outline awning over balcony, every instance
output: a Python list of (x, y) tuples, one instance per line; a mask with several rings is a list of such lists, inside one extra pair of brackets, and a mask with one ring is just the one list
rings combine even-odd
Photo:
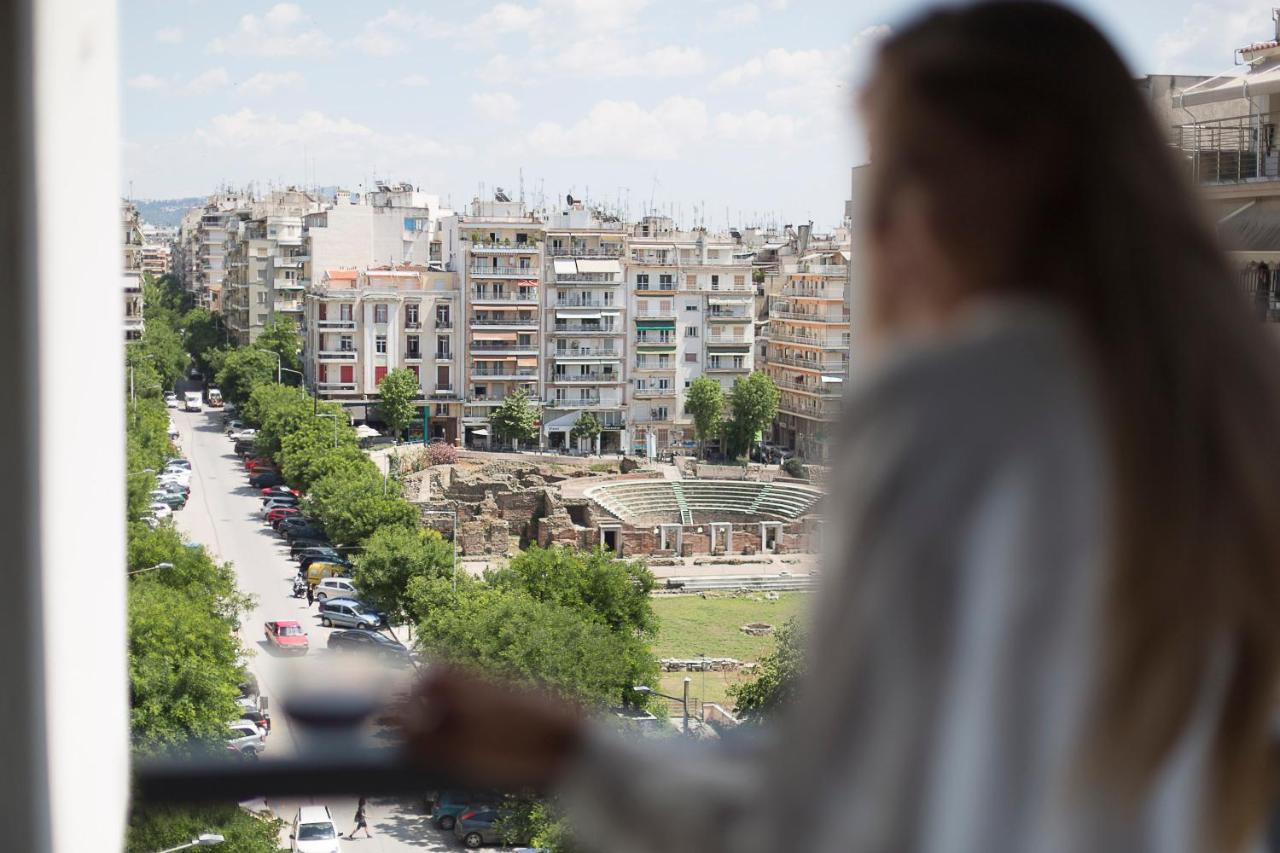
[(575, 275), (578, 271), (578, 265), (573, 259), (556, 259), (554, 262), (554, 271), (556, 275)]
[(636, 326), (641, 329), (674, 329), (675, 325), (675, 320), (644, 320), (636, 319)]
[(497, 342), (513, 342), (517, 340), (517, 334), (514, 332), (493, 332), (489, 333), (476, 333), (472, 335), (473, 339), (478, 341)]
[(1280, 251), (1280, 200), (1263, 200), (1226, 216), (1216, 224), (1221, 247), (1229, 251), (1258, 252), (1269, 252)]
[(536, 367), (538, 363), (538, 359), (535, 357), (521, 357), (517, 359), (517, 365), (521, 367)]
[(723, 306), (746, 306), (751, 300), (749, 294), (744, 293), (743, 297), (738, 299), (731, 299), (715, 297), (708, 299), (709, 304)]
[(516, 360), (514, 356), (506, 355), (508, 356), (473, 356), (472, 360), (476, 362), (504, 362)]
[(577, 270), (582, 273), (606, 273), (621, 274), (622, 270), (619, 260), (579, 260), (577, 263)]
[(1280, 93), (1280, 59), (1273, 59), (1258, 64), (1240, 73), (1242, 66), (1189, 87), (1173, 97), (1175, 107), (1180, 104), (1188, 107), (1259, 96)]

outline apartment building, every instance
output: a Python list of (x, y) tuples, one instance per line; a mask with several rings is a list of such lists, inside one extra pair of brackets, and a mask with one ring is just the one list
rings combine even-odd
[(644, 454), (651, 434), (656, 447), (691, 446), (694, 440), (692, 418), (683, 410), (684, 392), (696, 377), (707, 376), (716, 379), (727, 392), (735, 379), (748, 374), (754, 367), (754, 329), (751, 251), (745, 249), (730, 235), (712, 235), (704, 229), (680, 231), (668, 217), (648, 216), (633, 226), (628, 240), (626, 271), (629, 294), (630, 329), (628, 333), (631, 401), (630, 428), (631, 451)]
[(192, 289), (198, 302), (215, 311), (222, 309), (222, 291), (226, 268), (225, 263), (225, 254), (229, 228), (237, 228), (241, 217), (241, 211), (245, 210), (252, 200), (251, 194), (225, 190), (210, 197), (204, 206), (194, 232), (190, 250), (193, 255), (192, 269), (193, 275)]
[(458, 251), (455, 265), (460, 273), (465, 315), (462, 342), (466, 349), (463, 382), (464, 406), (462, 418), (463, 437), (467, 446), (486, 447), (496, 442), (489, 425), (489, 415), (513, 391), (524, 388), (535, 401), (541, 402), (540, 355), (542, 344), (540, 313), (541, 281), (544, 259), (545, 223), (527, 211), (523, 202), (512, 201), (498, 190), (493, 200), (474, 199), (458, 224)]
[(172, 245), (175, 235), (173, 230), (145, 224), (142, 228), (143, 242), (141, 256), (141, 268), (144, 273), (157, 277), (170, 274), (172, 270)]
[(309, 193), (294, 189), (271, 192), (265, 199), (255, 202), (246, 210), (237, 211), (234, 220), (227, 220), (223, 256), (225, 269), (222, 288), (222, 312), (228, 331), (237, 344), (246, 345), (254, 341), (265, 326), (277, 316), (286, 316), (301, 324), (304, 306), (303, 266), (306, 260), (306, 250), (303, 244), (303, 218), (321, 208), (321, 202)]
[(846, 307), (850, 276), (848, 252), (843, 249), (827, 248), (810, 252), (788, 267), (781, 295), (769, 305), (765, 369), (780, 390), (779, 414), (773, 429), (773, 441), (808, 460), (821, 461), (828, 459), (830, 428), (838, 414), (850, 357), (850, 317)]
[(350, 406), (377, 403), (378, 385), (389, 370), (405, 368), (419, 376), (421, 391), (419, 405), (427, 408), (428, 436), (454, 443), (460, 436), (462, 351), (455, 342), (462, 305), (457, 273), (422, 266), (402, 265), (363, 269), (336, 269), (324, 271), (319, 280), (312, 282), (305, 296), (304, 380), (319, 396)]
[(122, 285), (124, 300), (124, 334), (126, 342), (141, 339), (144, 330), (142, 279), (142, 263), (143, 235), (138, 210), (131, 202), (121, 200)]
[(549, 217), (546, 230), (543, 309), (545, 405), (543, 431), (548, 448), (574, 447), (571, 431), (584, 412), (591, 412), (603, 430), (593, 446), (578, 449), (611, 453), (625, 449), (626, 382), (625, 355), (627, 302), (626, 281), (622, 260), (625, 255), (626, 227), (620, 219), (607, 217), (572, 200), (564, 208)]

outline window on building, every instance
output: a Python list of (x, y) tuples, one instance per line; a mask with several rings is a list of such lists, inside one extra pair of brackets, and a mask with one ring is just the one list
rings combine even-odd
[(649, 274), (637, 274), (636, 278), (636, 282), (637, 286), (645, 286), (649, 284)]
[(388, 322), (388, 306), (384, 304), (379, 304), (374, 306), (374, 322), (384, 324)]
[(257, 297), (257, 304), (261, 305), (265, 305), (267, 301), (267, 295), (265, 291), (259, 290), (256, 295)]
[(448, 416), (449, 412), (448, 404), (442, 403), (436, 403), (435, 414), (438, 417), (444, 417)]
[(344, 335), (339, 338), (339, 350), (343, 352), (350, 352), (354, 351), (353, 342), (353, 338), (348, 335)]
[(652, 420), (663, 421), (668, 420), (669, 415), (667, 406), (660, 406), (658, 407), (652, 407), (650, 411)]
[(265, 325), (268, 320), (268, 315), (264, 313), (257, 314), (256, 325)]
[(746, 280), (745, 275), (734, 275), (734, 285), (735, 289), (745, 288)]
[(659, 274), (659, 284), (667, 286), (673, 285), (673, 274)]
[(709, 259), (717, 259), (721, 256), (719, 250), (708, 250), (707, 255)]
[(419, 304), (411, 303), (406, 306), (406, 325), (417, 325), (419, 322)]
[(420, 340), (418, 335), (411, 335), (406, 337), (406, 347), (408, 352), (415, 355), (420, 352)]
[(684, 387), (685, 389), (689, 389), (691, 387), (692, 381), (687, 379), (684, 382)]
[(689, 289), (697, 289), (697, 274), (686, 274), (686, 287)]
[(671, 357), (669, 353), (659, 353), (657, 362), (659, 368), (667, 368), (671, 366)]
[(379, 354), (386, 354), (387, 350), (387, 335), (377, 335), (375, 338), (375, 351)]
[(339, 304), (339, 319), (342, 321), (352, 321), (352, 304)]
[(691, 338), (695, 338), (699, 337), (699, 327), (695, 326), (686, 326), (686, 337)]
[(711, 290), (719, 290), (719, 280), (720, 276), (713, 274), (711, 277)]
[(686, 311), (695, 312), (699, 311), (699, 305), (695, 303), (689, 303), (684, 306)]
[(684, 355), (684, 361), (687, 363), (698, 363), (698, 353), (694, 352), (686, 352)]

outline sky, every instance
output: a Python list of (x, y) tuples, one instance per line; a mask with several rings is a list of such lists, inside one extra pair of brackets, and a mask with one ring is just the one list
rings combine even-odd
[[(408, 181), (461, 209), (471, 198), (499, 187), (534, 204), (553, 204), (567, 193), (636, 217), (652, 209), (673, 214), (683, 225), (838, 224), (849, 192), (849, 167), (866, 159), (852, 104), (878, 40), (925, 7), (919, 2), (828, 0), (462, 0), (395, 4), (325, 0), (274, 3), (203, 0), (121, 0), (124, 191), (140, 199), (206, 195), (221, 185), (362, 187), (376, 180)], [(1135, 73), (1218, 73), (1231, 65), (1233, 48), (1271, 37), (1270, 3), (1235, 0), (1078, 0), (1073, 3), (1111, 35)]]

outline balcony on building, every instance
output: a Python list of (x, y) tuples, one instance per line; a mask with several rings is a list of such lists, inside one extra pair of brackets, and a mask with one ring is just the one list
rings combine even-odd
[(818, 280), (792, 279), (782, 286), (782, 296), (793, 298), (843, 302), (845, 287), (843, 283), (828, 279)]
[[(648, 372), (657, 371), (670, 372), (675, 370), (675, 364), (673, 358), (661, 359), (642, 354), (636, 357), (634, 364), (634, 370)], [(672, 372), (669, 377), (674, 381), (674, 373)]]
[(586, 294), (575, 294), (568, 296), (559, 296), (554, 303), (554, 308), (615, 308), (619, 307), (612, 301), (606, 300), (602, 295)]
[(621, 374), (615, 371), (608, 372), (602, 371), (574, 372), (567, 371), (563, 372), (552, 372), (551, 381), (557, 384), (615, 384), (622, 381)]
[(316, 319), (316, 328), (323, 331), (344, 330), (356, 330), (356, 321), (351, 318), (346, 319)]
[(278, 298), (273, 301), (273, 309), (277, 311), (296, 314), (300, 314), (304, 311), (305, 305), (303, 299), (280, 299)]
[(620, 359), (622, 354), (620, 350), (611, 346), (582, 346), (574, 347), (562, 346), (556, 348), (553, 354), (554, 359), (567, 361), (582, 360), (615, 360)]
[[(582, 409), (588, 409), (603, 406), (602, 399), (599, 395), (577, 396), (555, 396), (547, 402), (548, 407), (560, 410), (577, 408)], [(607, 405), (614, 406), (618, 404), (612, 402)]]
[(432, 396), (441, 397), (451, 397), (455, 395), (454, 385), (451, 383), (437, 383), (434, 388), (430, 392)]
[(601, 258), (606, 259), (623, 257), (624, 249), (621, 243), (613, 244), (601, 244), (597, 246), (589, 246), (576, 243), (569, 246), (552, 246), (547, 250), (550, 256), (560, 258), (583, 258), (592, 259)]
[(328, 350), (324, 349), (319, 350), (316, 354), (318, 360), (324, 362), (352, 362), (356, 360), (358, 356), (357, 350), (354, 348), (349, 349)]
[(710, 306), (705, 316), (707, 321), (714, 322), (727, 322), (740, 323), (753, 322), (754, 319), (749, 302), (722, 300), (713, 298), (709, 300)]
[(356, 382), (318, 382), (316, 385), (318, 391), (322, 393), (353, 393), (356, 389)]
[(622, 269), (620, 261), (613, 259), (588, 259), (556, 258), (552, 263), (556, 285), (585, 285), (614, 286), (622, 284)]
[(489, 379), (504, 380), (537, 379), (537, 359), (533, 357), (518, 358), (511, 357), (486, 359), (474, 358), (469, 368), (471, 379)]
[(843, 392), (843, 377), (838, 375), (819, 376), (815, 381), (799, 381), (795, 378), (775, 376), (771, 377), (778, 388), (825, 398), (831, 398), (840, 397)]
[(514, 290), (473, 289), (470, 299), (473, 304), (531, 303), (536, 303), (538, 299), (537, 287), (528, 287)]
[(840, 413), (840, 399), (825, 399), (817, 397), (799, 394), (789, 391), (783, 391), (780, 396), (779, 405), (779, 413), (794, 415), (813, 420), (830, 421), (835, 419)]
[(674, 321), (677, 317), (676, 307), (662, 308), (651, 305), (643, 311), (633, 312), (633, 319), (639, 323), (656, 320), (663, 321)]
[(849, 313), (842, 311), (819, 311), (795, 310), (801, 306), (794, 306), (784, 302), (777, 302), (770, 306), (769, 315), (770, 319), (775, 319), (818, 324), (831, 324), (848, 326), (851, 319)]
[(538, 266), (499, 265), (473, 264), (469, 268), (469, 272), (472, 278), (502, 278), (535, 279), (539, 277)]
[(595, 316), (588, 314), (576, 314), (557, 317), (552, 330), (554, 334), (563, 335), (592, 336), (606, 336), (621, 335), (624, 330), (623, 325), (615, 322), (617, 312), (602, 312), (600, 316)]
[(539, 251), (538, 243), (530, 241), (515, 241), (508, 239), (492, 240), (469, 241), (468, 245), (474, 254), (532, 254)]
[[(436, 317), (433, 321), (433, 328), (440, 331), (448, 331), (453, 329), (453, 322), (451, 318)], [(420, 328), (421, 323), (416, 323), (410, 324), (406, 323), (406, 328)]]
[(832, 335), (817, 335), (810, 332), (782, 327), (775, 327), (771, 323), (767, 333), (768, 340), (821, 349), (835, 350), (848, 349), (850, 345), (850, 337), (848, 332), (838, 336)]
[(476, 327), (530, 328), (535, 330), (538, 326), (537, 316), (531, 311), (511, 312), (498, 312), (486, 311), (484, 312), (476, 312), (469, 320), (470, 326)]
[(645, 247), (641, 248), (633, 247), (630, 256), (630, 263), (642, 265), (661, 266), (676, 266), (678, 256), (674, 246), (662, 249)]
[(676, 386), (674, 382), (666, 387), (654, 385), (638, 386), (632, 389), (632, 396), (636, 399), (669, 398), (673, 398), (678, 396)]
[(424, 354), (422, 350), (406, 350), (404, 353), (404, 359), (406, 362), (413, 361), (420, 361), (424, 358)]
[(743, 358), (740, 362), (730, 358), (721, 358), (718, 360), (714, 358), (709, 358), (704, 368), (707, 373), (736, 373), (749, 372), (754, 369), (752, 360), (749, 358)]
[(493, 354), (503, 353), (537, 355), (537, 343), (533, 341), (520, 342), (518, 336), (513, 332), (484, 332), (472, 334), (469, 346), (470, 351), (474, 353)]
[(771, 365), (775, 364), (818, 373), (826, 373), (840, 375), (846, 374), (848, 369), (848, 363), (847, 359), (834, 360), (808, 359), (785, 353), (779, 352), (772, 346), (767, 356), (767, 362)]

